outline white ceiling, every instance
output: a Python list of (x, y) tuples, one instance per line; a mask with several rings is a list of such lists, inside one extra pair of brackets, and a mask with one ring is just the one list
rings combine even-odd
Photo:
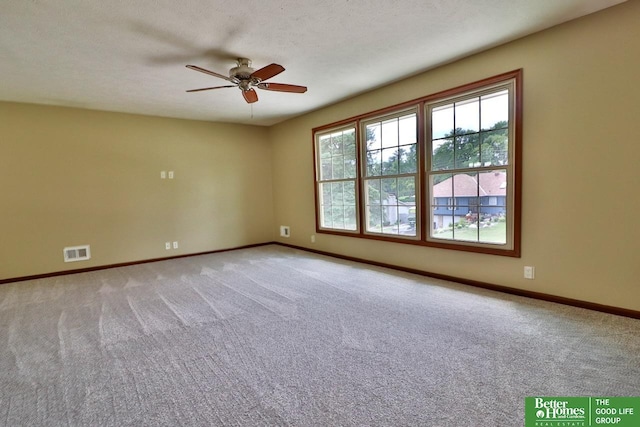
[[(0, 7), (0, 100), (67, 106), (170, 117), (264, 125), (270, 125), (465, 56), (623, 2), (619, 0), (337, 0), (330, 1), (252, 0), (229, 1), (212, 0), (2, 0)], [(258, 90), (259, 102), (249, 106), (236, 88), (190, 93), (184, 90), (228, 84), (224, 80), (187, 69), (185, 64), (194, 64), (226, 75), (237, 57), (249, 57), (256, 69), (273, 62), (284, 66), (287, 70), (269, 81), (309, 86), (306, 94), (295, 94)]]

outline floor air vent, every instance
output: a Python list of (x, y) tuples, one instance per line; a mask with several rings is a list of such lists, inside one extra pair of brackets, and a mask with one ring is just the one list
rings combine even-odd
[(90, 245), (83, 245), (85, 246), (65, 247), (63, 251), (64, 255), (64, 262), (72, 262), (86, 260), (90, 259)]

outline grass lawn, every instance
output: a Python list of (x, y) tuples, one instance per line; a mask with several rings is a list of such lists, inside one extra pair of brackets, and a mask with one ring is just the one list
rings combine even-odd
[(480, 229), (467, 227), (459, 229), (445, 231), (440, 233), (435, 233), (433, 237), (444, 239), (454, 239), (458, 240), (477, 241), (491, 243), (506, 243), (506, 222), (495, 222), (491, 227), (481, 228)]

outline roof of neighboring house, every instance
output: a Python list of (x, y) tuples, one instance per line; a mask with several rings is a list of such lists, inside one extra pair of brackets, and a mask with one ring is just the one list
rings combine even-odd
[(464, 174), (457, 174), (437, 184), (433, 188), (433, 197), (465, 197), (488, 196), (502, 196), (506, 195), (506, 173), (502, 172), (484, 172), (478, 174), (478, 181), (475, 176)]

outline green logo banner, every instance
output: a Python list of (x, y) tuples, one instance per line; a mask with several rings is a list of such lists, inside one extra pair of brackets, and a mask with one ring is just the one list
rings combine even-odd
[(525, 397), (525, 427), (578, 427), (601, 426), (632, 427), (640, 427), (640, 397)]

